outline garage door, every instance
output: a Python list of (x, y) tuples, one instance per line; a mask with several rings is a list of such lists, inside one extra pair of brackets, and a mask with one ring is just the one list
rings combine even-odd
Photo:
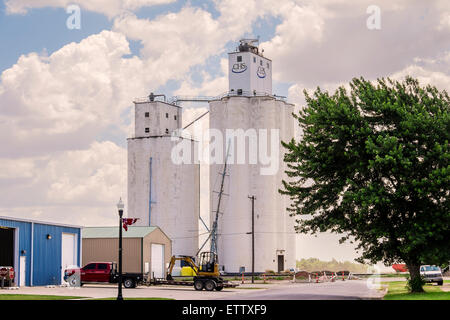
[(15, 267), (14, 262), (14, 229), (12, 228), (1, 227), (0, 230), (0, 266), (8, 266)]
[(164, 245), (160, 244), (152, 244), (151, 247), (151, 266), (152, 276), (153, 274), (155, 278), (163, 278), (165, 277), (164, 270)]
[(20, 261), (19, 263), (20, 267), (19, 282), (20, 280), (19, 286), (25, 286), (26, 284), (26, 256), (20, 256)]
[(63, 233), (62, 236), (62, 260), (61, 267), (62, 265), (61, 276), (61, 283), (63, 283), (64, 271), (67, 267), (73, 266), (77, 264), (76, 253), (76, 234)]

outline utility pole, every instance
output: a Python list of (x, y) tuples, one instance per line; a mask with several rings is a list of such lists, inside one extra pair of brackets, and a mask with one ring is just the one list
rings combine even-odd
[(118, 292), (117, 301), (123, 301), (122, 290), (122, 233), (123, 217), (123, 213), (124, 205), (121, 199), (117, 205), (119, 213), (119, 271), (118, 288)]
[(252, 283), (254, 283), (254, 275), (255, 269), (254, 271), (255, 257), (255, 249), (254, 244), (255, 240), (254, 223), (254, 202), (256, 198), (255, 196), (248, 196), (248, 197), (252, 202), (252, 231), (250, 232), (252, 235)]

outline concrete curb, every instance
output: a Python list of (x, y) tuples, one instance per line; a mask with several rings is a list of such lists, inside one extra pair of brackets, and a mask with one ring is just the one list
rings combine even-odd
[(379, 294), (376, 296), (371, 296), (362, 298), (362, 300), (382, 300), (387, 293), (388, 292), (388, 288), (384, 288), (383, 290), (380, 290)]

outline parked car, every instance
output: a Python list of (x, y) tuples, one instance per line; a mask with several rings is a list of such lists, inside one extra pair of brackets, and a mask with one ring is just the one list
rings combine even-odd
[[(72, 286), (81, 286), (86, 283), (118, 283), (119, 279), (119, 275), (117, 269), (117, 264), (114, 262), (92, 262), (81, 268), (69, 268), (65, 270), (64, 276), (64, 280)], [(143, 281), (143, 274), (123, 272), (122, 277), (123, 284), (125, 288), (134, 288)]]
[(393, 264), (392, 266), (395, 271), (398, 272), (408, 272), (408, 270), (406, 264)]
[(441, 269), (439, 267), (432, 265), (422, 265), (420, 268), (420, 273), (426, 282), (430, 282), (431, 283), (435, 282), (439, 285), (443, 285), (443, 277)]

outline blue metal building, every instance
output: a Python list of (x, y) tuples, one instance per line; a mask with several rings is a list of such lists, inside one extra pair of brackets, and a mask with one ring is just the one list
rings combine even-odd
[(54, 223), (21, 219), (10, 217), (4, 217), (0, 216), (0, 266), (13, 266), (16, 273), (16, 277), (15, 282), (17, 286), (31, 286), (58, 285), (62, 283), (62, 279), (65, 268), (70, 265), (81, 265), (81, 226), (56, 224)]

